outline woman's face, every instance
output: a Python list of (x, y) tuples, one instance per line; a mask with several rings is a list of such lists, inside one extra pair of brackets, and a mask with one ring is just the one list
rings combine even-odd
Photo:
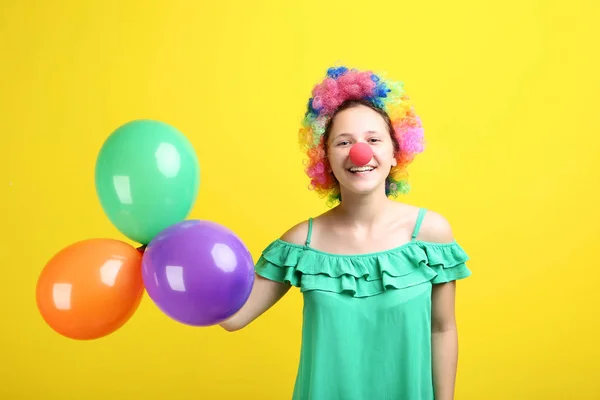
[[(327, 153), (329, 163), (332, 171), (339, 183), (341, 190), (357, 194), (367, 194), (379, 190), (384, 190), (386, 180), (392, 167), (396, 165), (396, 160), (394, 156), (394, 144), (388, 131), (388, 127), (382, 116), (368, 107), (361, 105), (344, 110), (337, 114), (331, 128), (328, 140)], [(364, 166), (358, 167), (353, 164), (349, 156), (352, 145), (360, 142), (367, 143), (373, 151), (373, 158)]]

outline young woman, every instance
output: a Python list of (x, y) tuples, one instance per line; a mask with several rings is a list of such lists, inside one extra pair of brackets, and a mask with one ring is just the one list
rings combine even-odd
[[(303, 325), (301, 354), (293, 398), (317, 400), (440, 400), (453, 399), (458, 353), (458, 343), (455, 319), (455, 281), (471, 275), (465, 264), (468, 257), (454, 239), (449, 222), (437, 213), (389, 199), (407, 191), (406, 169), (416, 154), (423, 151), (423, 132), (421, 124), (400, 82), (388, 81), (370, 72), (339, 67), (329, 69), (326, 78), (313, 89), (300, 134), (309, 157), (307, 173), (311, 179), (311, 187), (334, 204), (328, 212), (295, 225), (265, 249), (256, 266), (257, 279), (249, 300), (238, 313), (221, 326), (230, 332), (246, 326), (276, 303), (292, 286), (299, 287), (304, 297)], [(354, 147), (369, 145), (366, 165), (355, 165), (351, 152)]]

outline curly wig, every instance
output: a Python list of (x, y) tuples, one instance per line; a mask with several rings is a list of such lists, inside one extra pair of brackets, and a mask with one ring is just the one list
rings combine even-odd
[(420, 118), (415, 114), (412, 104), (404, 91), (403, 82), (389, 80), (370, 71), (362, 71), (342, 67), (329, 67), (326, 77), (313, 88), (299, 132), (299, 143), (308, 156), (305, 170), (310, 180), (309, 188), (314, 190), (331, 204), (341, 200), (339, 185), (334, 175), (330, 172), (327, 157), (327, 141), (330, 128), (336, 114), (341, 110), (360, 104), (368, 106), (382, 115), (388, 125), (395, 148), (396, 166), (392, 168), (386, 182), (385, 188), (387, 196), (396, 197), (399, 193), (406, 194), (409, 190), (407, 168), (416, 155), (424, 151), (424, 134)]

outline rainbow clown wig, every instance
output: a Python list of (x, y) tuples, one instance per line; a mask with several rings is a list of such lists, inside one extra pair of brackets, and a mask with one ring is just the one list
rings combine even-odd
[(408, 193), (409, 188), (406, 169), (416, 155), (424, 150), (424, 136), (421, 121), (414, 111), (412, 105), (404, 91), (402, 82), (388, 80), (369, 71), (360, 71), (344, 67), (328, 68), (326, 78), (313, 88), (299, 134), (299, 139), (302, 149), (307, 152), (306, 172), (311, 181), (309, 187), (322, 197), (326, 197), (330, 205), (341, 200), (339, 186), (329, 167), (326, 155), (325, 133), (337, 108), (345, 102), (351, 100), (365, 101), (388, 115), (393, 128), (392, 137), (398, 150), (395, 155), (398, 164), (391, 170), (386, 182), (386, 195), (395, 197), (400, 193)]

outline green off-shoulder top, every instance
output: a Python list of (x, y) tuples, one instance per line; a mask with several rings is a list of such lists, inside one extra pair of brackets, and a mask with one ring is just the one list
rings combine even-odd
[(456, 241), (441, 244), (416, 240), (426, 209), (420, 209), (410, 242), (389, 250), (365, 254), (343, 255), (327, 253), (310, 247), (312, 219), (308, 221), (309, 227), (305, 245), (293, 244), (277, 238), (262, 253), (255, 267), (256, 273), (265, 278), (298, 287), (303, 294), (304, 302), (300, 359), (292, 398), (301, 400), (434, 400), (431, 335), (431, 286), (469, 277), (471, 273), (465, 264), (469, 257)]

